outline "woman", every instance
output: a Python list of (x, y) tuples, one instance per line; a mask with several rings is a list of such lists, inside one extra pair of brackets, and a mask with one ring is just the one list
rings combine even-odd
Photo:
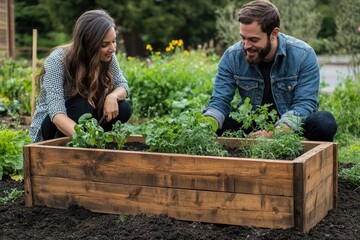
[(105, 10), (91, 10), (82, 14), (76, 22), (71, 43), (58, 47), (45, 59), (43, 68), (39, 76), (40, 81), (40, 91), (33, 120), (30, 127), (30, 136), (33, 142), (37, 142), (64, 136), (72, 136), (74, 132), (74, 127), (80, 116), (86, 113), (91, 113), (94, 118), (99, 119), (103, 117), (101, 124), (105, 131), (110, 131), (114, 123), (119, 120), (124, 124), (131, 116), (131, 107), (125, 100), (129, 93), (129, 88), (126, 80), (122, 74), (115, 54), (116, 48), (116, 33), (114, 21)]

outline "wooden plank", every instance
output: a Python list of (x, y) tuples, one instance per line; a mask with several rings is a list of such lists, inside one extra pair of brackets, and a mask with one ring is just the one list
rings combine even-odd
[(303, 217), (302, 231), (307, 232), (321, 220), (333, 206), (333, 178), (334, 168), (333, 143), (325, 143), (313, 149), (317, 151), (317, 153), (309, 158), (304, 164), (305, 171), (303, 173), (304, 202)]
[(334, 152), (333, 151), (334, 160), (333, 165), (334, 163), (333, 174), (333, 195), (334, 199), (333, 203), (334, 203), (333, 207), (336, 208), (338, 208), (339, 199), (338, 194), (338, 144), (334, 144), (333, 148)]
[(36, 201), (51, 207), (66, 207), (71, 204), (79, 205), (91, 210), (98, 212), (117, 214), (164, 214), (178, 219), (196, 221), (240, 225), (247, 225), (260, 227), (283, 228), (288, 228), (293, 226), (293, 199), (289, 197), (229, 193), (210, 191), (202, 191), (143, 186), (80, 181), (71, 179), (40, 177), (32, 177)]
[(36, 84), (36, 74), (37, 56), (37, 40), (38, 38), (37, 29), (33, 29), (32, 34), (32, 75), (31, 102), (31, 117), (33, 117), (34, 116), (36, 100), (36, 89), (37, 91)]
[(304, 175), (306, 172), (306, 165), (302, 162), (296, 162), (295, 161), (293, 170), (294, 172), (293, 177), (294, 177), (293, 181), (294, 197), (294, 227), (300, 231), (304, 231), (305, 217), (304, 213), (305, 207), (305, 197), (304, 199), (305, 185)]
[(319, 184), (312, 192), (308, 193), (305, 197), (305, 202), (306, 204), (304, 212), (305, 217), (306, 221), (304, 223), (304, 232), (308, 232), (311, 228), (315, 226), (326, 216), (328, 212), (333, 206), (333, 176), (331, 175)]
[[(310, 158), (316, 155), (325, 149), (329, 148), (333, 149), (332, 148), (333, 143), (329, 142), (320, 142), (320, 144), (319, 144), (308, 151), (307, 151), (297, 158), (292, 161), (295, 162), (305, 162)], [(328, 152), (327, 154), (329, 154)]]
[(328, 144), (323, 144), (311, 150), (313, 151), (310, 152), (315, 153), (310, 157), (309, 155), (309, 159), (315, 157), (315, 159), (310, 161), (307, 160), (308, 169), (309, 173), (317, 172), (320, 169), (327, 165), (332, 164), (334, 160), (333, 155), (333, 144), (331, 143), (326, 143)]
[[(320, 169), (318, 171), (314, 172), (307, 171), (305, 174), (306, 179), (305, 184), (305, 194), (309, 193), (310, 192), (314, 189), (322, 182), (327, 178), (330, 176), (333, 176), (333, 163), (330, 163), (324, 166)], [(333, 195), (333, 193), (330, 194)]]
[(63, 138), (59, 138), (43, 141), (37, 143), (29, 144), (29, 146), (50, 146), (48, 147), (56, 146), (60, 146), (65, 147), (66, 143), (70, 141), (72, 139), (69, 137), (61, 137)]
[[(31, 154), (32, 170), (33, 175), (43, 175), (96, 181), (153, 186), (170, 187), (204, 190), (212, 190), (243, 193), (266, 194), (285, 196), (292, 196), (292, 177), (293, 171), (291, 162), (282, 163), (277, 161), (256, 161), (247, 159), (198, 156), (192, 156), (180, 154), (142, 153), (138, 152), (90, 149), (73, 149), (67, 147), (67, 151), (60, 147), (47, 148), (33, 145)], [(279, 188), (279, 184), (284, 187)]]
[(328, 144), (327, 143), (329, 142), (312, 141), (302, 141), (303, 151), (304, 153), (310, 150), (311, 150), (316, 147), (324, 143)]
[(294, 196), (293, 184), (293, 180), (291, 179), (264, 178), (244, 176), (234, 176), (235, 184), (235, 188), (234, 192), (241, 193), (260, 194), (264, 194), (282, 196)]
[(33, 196), (32, 192), (33, 192), (32, 186), (31, 179), (30, 152), (30, 147), (25, 147), (27, 146), (23, 147), (23, 161), (24, 175), (24, 179), (25, 199), (25, 206), (29, 207), (32, 206), (33, 206)]

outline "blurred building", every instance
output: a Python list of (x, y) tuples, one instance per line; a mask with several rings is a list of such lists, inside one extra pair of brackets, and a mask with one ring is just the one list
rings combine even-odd
[(14, 11), (14, 0), (0, 0), (0, 56), (6, 55), (4, 56), (9, 57), (16, 59), (15, 58), (15, 32)]

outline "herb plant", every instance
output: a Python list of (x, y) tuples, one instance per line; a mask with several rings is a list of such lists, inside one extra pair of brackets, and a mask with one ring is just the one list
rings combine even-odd
[(97, 120), (89, 113), (82, 115), (79, 119), (79, 123), (75, 125), (74, 130), (75, 128), (75, 133), (71, 141), (67, 143), (67, 146), (73, 147), (92, 148), (99, 148), (103, 149), (106, 147), (106, 143), (112, 143), (116, 141), (118, 149), (122, 149), (126, 141), (126, 137), (131, 133), (124, 128), (120, 121), (114, 124), (112, 131), (106, 132), (104, 130), (99, 124)]
[(261, 106), (253, 111), (253, 107), (250, 103), (250, 99), (246, 98), (237, 112), (232, 112), (230, 115), (233, 119), (242, 124), (243, 128), (234, 133), (226, 132), (224, 136), (241, 137), (249, 137), (243, 129), (250, 131), (255, 131), (264, 130), (274, 132), (271, 139), (260, 137), (253, 138), (257, 140), (251, 146), (240, 146), (240, 150), (242, 151), (251, 158), (274, 159), (293, 159), (300, 155), (302, 150), (302, 146), (301, 141), (305, 139), (301, 135), (301, 131), (296, 133), (292, 130), (287, 131), (275, 130), (274, 124), (278, 118), (276, 111), (274, 109), (269, 112), (269, 104)]
[(255, 110), (253, 110), (253, 107), (250, 102), (250, 98), (246, 98), (243, 104), (239, 106), (238, 111), (229, 113), (231, 117), (236, 121), (242, 124), (243, 127), (235, 134), (240, 137), (246, 137), (245, 130), (256, 131), (261, 130), (274, 131), (274, 124), (278, 118), (275, 110), (274, 109), (269, 112), (269, 108), (270, 104), (266, 104), (262, 106), (260, 106)]
[(205, 117), (200, 112), (192, 111), (187, 111), (182, 113), (177, 118), (171, 118), (166, 116), (162, 117), (157, 117), (148, 122), (144, 135), (146, 143), (149, 147), (149, 151), (173, 153), (180, 153), (196, 155), (216, 155), (223, 156), (227, 155), (227, 151), (223, 150), (221, 144), (216, 141), (217, 136), (213, 128), (213, 122)]
[(292, 131), (287, 132), (279, 131), (275, 131), (271, 139), (261, 138), (256, 138), (256, 144), (251, 145), (249, 149), (249, 154), (251, 158), (274, 159), (287, 159), (291, 160), (301, 155), (302, 145), (301, 141), (305, 139)]

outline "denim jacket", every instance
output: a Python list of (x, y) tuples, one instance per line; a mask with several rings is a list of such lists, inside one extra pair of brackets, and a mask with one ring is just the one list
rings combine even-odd
[[(276, 52), (274, 62), (270, 73), (272, 92), (278, 112), (281, 116), (279, 121), (275, 124), (285, 123), (294, 129), (298, 129), (303, 120), (318, 109), (318, 96), (320, 80), (319, 66), (315, 52), (309, 45), (302, 41), (290, 36), (280, 33), (278, 36), (278, 48)], [(217, 120), (219, 128), (221, 128), (225, 119), (229, 114), (231, 109), (231, 105), (236, 89), (238, 89), (241, 99), (239, 106), (244, 102), (245, 98), (249, 97), (252, 105), (255, 109), (261, 104), (264, 90), (264, 81), (258, 65), (251, 65), (247, 63), (244, 55), (242, 42), (240, 41), (227, 49), (221, 59), (218, 68), (215, 80), (214, 89), (209, 104), (203, 114), (206, 116), (212, 116)]]

